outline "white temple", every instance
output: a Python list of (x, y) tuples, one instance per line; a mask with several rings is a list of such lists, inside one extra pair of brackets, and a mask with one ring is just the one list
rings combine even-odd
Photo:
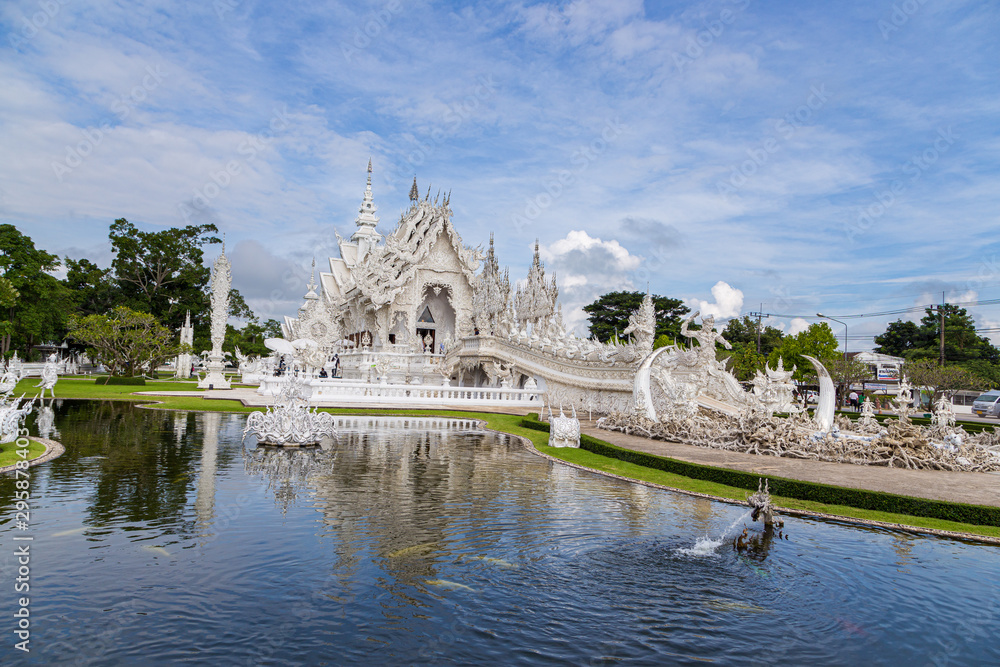
[(465, 246), (452, 224), (448, 198), (419, 198), (415, 179), (410, 194), (410, 208), (402, 215), (395, 231), (384, 238), (376, 229), (379, 220), (371, 186), (371, 165), (369, 161), (367, 185), (355, 224), (357, 228), (348, 241), (337, 235), (341, 257), (328, 259), (329, 271), (320, 271), (318, 286), (312, 279), (297, 318), (286, 317), (283, 328), (286, 339), (311, 338), (324, 348), (331, 348), (345, 338), (357, 346), (385, 350), (392, 348), (423, 351), (426, 346), (438, 351), (446, 340), (473, 334), (473, 285), (482, 255), (475, 249)]
[[(282, 333), (287, 341), (315, 341), (316, 348), (330, 357), (339, 352), (343, 383), (318, 379), (313, 399), (337, 394), (342, 402), (349, 389), (363, 396), (373, 397), (372, 389), (347, 386), (351, 382), (382, 385), (381, 394), (399, 394), (393, 387), (434, 384), (440, 387), (487, 387), (497, 389), (496, 400), (530, 401), (542, 393), (553, 404), (604, 412), (631, 407), (635, 366), (652, 351), (655, 323), (651, 301), (630, 320), (631, 341), (623, 344), (605, 344), (569, 335), (563, 325), (555, 276), (546, 277), (537, 242), (527, 279), (513, 289), (509, 275), (497, 262), (492, 235), (486, 251), (465, 245), (453, 225), (449, 194), (430, 199), (430, 190), (421, 198), (414, 178), (408, 209), (401, 216), (394, 231), (383, 237), (377, 228), (379, 221), (371, 183), (372, 167), (369, 161), (367, 182), (351, 238), (338, 237), (340, 257), (328, 258), (328, 271), (320, 271), (318, 285), (314, 271), (297, 317), (285, 317)], [(262, 378), (259, 394), (277, 394), (281, 384), (273, 378)], [(296, 358), (296, 372), (317, 366)], [(440, 392), (427, 401), (442, 399)]]

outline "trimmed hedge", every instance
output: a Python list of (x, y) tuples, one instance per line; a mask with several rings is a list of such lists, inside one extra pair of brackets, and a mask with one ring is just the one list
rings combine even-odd
[(146, 385), (145, 377), (130, 377), (108, 376), (106, 377), (100, 377), (96, 379), (95, 384), (102, 385)]
[[(686, 462), (618, 447), (582, 433), (581, 448), (596, 454), (687, 477), (755, 491), (760, 477), (768, 477), (770, 492), (774, 495), (835, 505), (842, 505), (869, 510), (932, 518), (984, 526), (1000, 526), (1000, 507), (980, 506), (904, 496), (862, 489), (855, 489), (762, 475)], [(532, 414), (520, 422), (520, 426), (548, 432), (550, 425), (531, 419)]]

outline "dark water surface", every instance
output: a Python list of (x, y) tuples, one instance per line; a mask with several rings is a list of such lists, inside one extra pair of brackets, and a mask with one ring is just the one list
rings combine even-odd
[[(113, 403), (56, 401), (52, 427), (42, 415), (40, 427), (67, 445), (64, 457), (31, 470), (31, 518), (27, 532), (14, 526), (14, 479), (0, 478), (0, 619), (3, 661), (43, 664), (149, 664), (171, 662), (223, 664), (469, 664), (672, 664), (697, 662), (791, 664), (1000, 664), (1000, 548), (811, 520), (786, 518), (787, 540), (775, 540), (752, 556), (737, 554), (721, 536), (735, 523), (742, 529), (743, 508), (650, 489), (555, 465), (525, 452), (512, 440), (448, 421), (351, 419), (342, 425), (339, 444), (315, 454), (267, 452), (239, 443), (246, 416), (151, 411)], [(31, 541), (31, 654), (15, 651), (14, 535)]]

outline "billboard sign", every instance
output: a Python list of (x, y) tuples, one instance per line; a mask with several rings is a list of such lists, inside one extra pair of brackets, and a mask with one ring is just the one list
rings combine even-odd
[(899, 380), (900, 370), (898, 366), (880, 366), (877, 370), (877, 380)]

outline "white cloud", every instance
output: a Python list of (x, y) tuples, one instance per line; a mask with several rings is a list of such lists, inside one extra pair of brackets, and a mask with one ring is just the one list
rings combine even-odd
[(691, 309), (700, 311), (702, 316), (712, 315), (717, 319), (728, 319), (739, 316), (742, 309), (744, 298), (743, 292), (720, 280), (710, 289), (715, 302), (710, 302), (697, 299), (689, 299), (688, 302)]
[(575, 230), (569, 232), (565, 237), (539, 249), (540, 256), (544, 261), (548, 272), (555, 272), (557, 276), (564, 319), (567, 328), (585, 336), (587, 332), (587, 315), (581, 308), (604, 294), (615, 291), (635, 289), (629, 274), (640, 266), (641, 258), (633, 255), (616, 240), (605, 241), (600, 238), (591, 237), (585, 230)]
[(810, 327), (810, 323), (802, 318), (792, 318), (787, 335), (793, 336), (806, 330)]

